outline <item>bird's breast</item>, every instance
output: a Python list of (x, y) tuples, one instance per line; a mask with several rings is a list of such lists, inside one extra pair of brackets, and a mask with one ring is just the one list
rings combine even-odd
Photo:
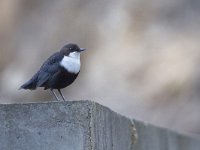
[(72, 73), (76, 74), (79, 73), (81, 65), (80, 60), (80, 58), (74, 58), (66, 56), (64, 56), (60, 63), (61, 66), (69, 72)]

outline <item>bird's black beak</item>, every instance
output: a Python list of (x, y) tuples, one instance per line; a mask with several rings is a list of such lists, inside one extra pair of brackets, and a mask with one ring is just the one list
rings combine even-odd
[(80, 48), (80, 52), (85, 51), (87, 49), (83, 48)]

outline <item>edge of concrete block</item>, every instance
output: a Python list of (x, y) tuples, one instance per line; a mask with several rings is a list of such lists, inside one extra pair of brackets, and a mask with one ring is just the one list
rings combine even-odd
[(134, 143), (136, 143), (137, 137), (137, 133), (135, 127), (135, 126), (132, 120), (120, 114), (113, 111), (107, 107), (104, 106), (95, 102), (92, 102), (91, 119), (90, 127), (91, 129), (91, 149), (94, 150), (103, 150), (107, 149), (109, 150), (113, 149), (117, 150), (128, 149), (126, 150), (132, 149)]

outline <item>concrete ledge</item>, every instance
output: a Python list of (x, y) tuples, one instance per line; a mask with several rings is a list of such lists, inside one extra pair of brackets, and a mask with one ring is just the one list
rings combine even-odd
[(0, 150), (148, 150), (200, 150), (200, 142), (197, 140), (167, 130), (142, 123), (138, 121), (134, 121), (135, 123), (139, 138), (136, 144), (133, 143), (136, 141), (136, 131), (132, 120), (122, 116), (99, 104), (89, 101), (71, 101), (67, 102), (54, 102), (40, 103), (0, 105)]
[(133, 150), (200, 150), (200, 140), (192, 137), (171, 131), (168, 129), (157, 127), (150, 124), (147, 124), (143, 122), (137, 121), (135, 119), (134, 123), (137, 130), (138, 136), (137, 145), (136, 143), (133, 147)]

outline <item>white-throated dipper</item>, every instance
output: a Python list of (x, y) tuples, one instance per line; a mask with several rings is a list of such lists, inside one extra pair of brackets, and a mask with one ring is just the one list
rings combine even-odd
[(21, 86), (20, 89), (25, 89), (34, 90), (38, 87), (44, 87), (45, 90), (50, 89), (53, 94), (58, 101), (60, 100), (54, 91), (54, 89), (57, 89), (61, 96), (64, 101), (65, 101), (65, 97), (63, 95), (61, 91), (61, 89), (66, 87), (72, 83), (77, 77), (80, 71), (81, 64), (80, 59), (80, 53), (85, 50), (87, 50), (85, 48), (81, 48), (76, 44), (70, 43), (66, 45), (65, 45), (60, 51), (55, 53), (46, 60), (41, 67), (37, 73), (28, 81)]

